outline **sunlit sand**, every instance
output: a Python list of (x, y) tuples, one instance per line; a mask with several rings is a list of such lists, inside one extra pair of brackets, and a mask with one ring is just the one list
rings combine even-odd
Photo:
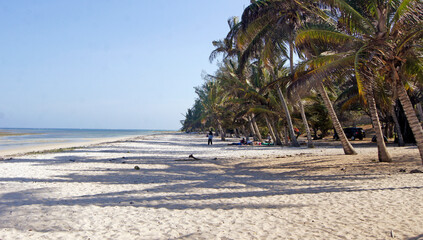
[[(394, 163), (378, 163), (375, 145), (361, 144), (355, 146), (360, 155), (346, 156), (340, 146), (319, 146), (313, 149), (301, 148), (254, 146), (230, 146), (216, 139), (213, 146), (207, 146), (207, 139), (202, 135), (174, 134), (161, 134), (95, 145), (70, 151), (19, 156), (0, 162), (1, 204), (0, 239), (392, 239), (423, 239), (423, 173), (410, 174), (411, 170), (422, 169), (418, 151), (413, 145), (402, 148), (388, 147), (394, 158)], [(190, 154), (201, 160), (191, 161)]]

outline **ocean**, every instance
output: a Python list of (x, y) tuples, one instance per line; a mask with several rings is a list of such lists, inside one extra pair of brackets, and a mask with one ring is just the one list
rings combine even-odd
[(55, 144), (56, 143), (70, 143), (85, 142), (98, 139), (109, 138), (122, 137), (122, 138), (141, 135), (149, 135), (158, 132), (162, 132), (159, 130), (122, 130), (100, 129), (53, 129), (31, 128), (0, 128), (0, 132), (2, 133), (23, 134), (19, 135), (0, 136), (0, 150), (5, 150), (26, 147)]

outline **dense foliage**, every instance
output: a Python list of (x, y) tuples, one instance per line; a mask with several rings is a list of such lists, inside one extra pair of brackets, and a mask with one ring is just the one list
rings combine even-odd
[[(254, 0), (242, 13), (241, 21), (234, 17), (228, 20), (230, 30), (224, 39), (212, 42), (216, 49), (210, 55), (211, 61), (222, 55), (217, 72), (205, 77), (205, 83), (195, 89), (198, 97), (193, 107), (187, 111), (182, 129), (186, 132), (216, 130), (224, 138), (227, 132), (252, 136), (261, 141), (268, 134), (275, 143), (299, 146), (295, 134), (299, 128), (306, 133), (309, 147), (313, 147), (312, 139), (326, 136), (330, 129), (336, 129), (346, 154), (357, 154), (342, 131), (342, 124), (355, 124), (362, 114), (369, 116), (376, 135), (380, 161), (392, 161), (383, 139), (390, 125), (395, 127), (397, 136), (401, 143), (406, 126), (411, 129), (423, 160), (423, 131), (419, 120), (422, 120), (421, 91), (423, 76), (423, 0), (371, 0), (367, 1), (333, 0)], [(405, 121), (409, 125), (405, 126), (398, 123)], [(300, 59), (295, 63), (296, 56)]]

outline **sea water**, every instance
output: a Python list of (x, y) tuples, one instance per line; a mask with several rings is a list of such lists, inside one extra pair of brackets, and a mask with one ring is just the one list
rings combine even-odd
[(162, 132), (159, 130), (122, 130), (100, 129), (55, 129), (11, 128), (0, 128), (0, 132), (9, 132), (15, 134), (25, 134), (23, 135), (0, 136), (0, 150), (5, 150), (23, 147), (28, 147), (59, 143), (63, 143), (84, 142), (96, 139), (101, 139), (121, 137), (123, 138), (127, 137), (152, 134), (158, 132)]

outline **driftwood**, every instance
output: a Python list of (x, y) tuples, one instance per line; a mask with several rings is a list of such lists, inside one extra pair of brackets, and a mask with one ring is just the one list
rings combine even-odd
[(217, 160), (217, 158), (209, 159), (201, 159), (193, 156), (193, 154), (190, 154), (186, 160), (186, 158), (182, 159), (178, 159), (174, 161), (192, 161), (207, 160)]

